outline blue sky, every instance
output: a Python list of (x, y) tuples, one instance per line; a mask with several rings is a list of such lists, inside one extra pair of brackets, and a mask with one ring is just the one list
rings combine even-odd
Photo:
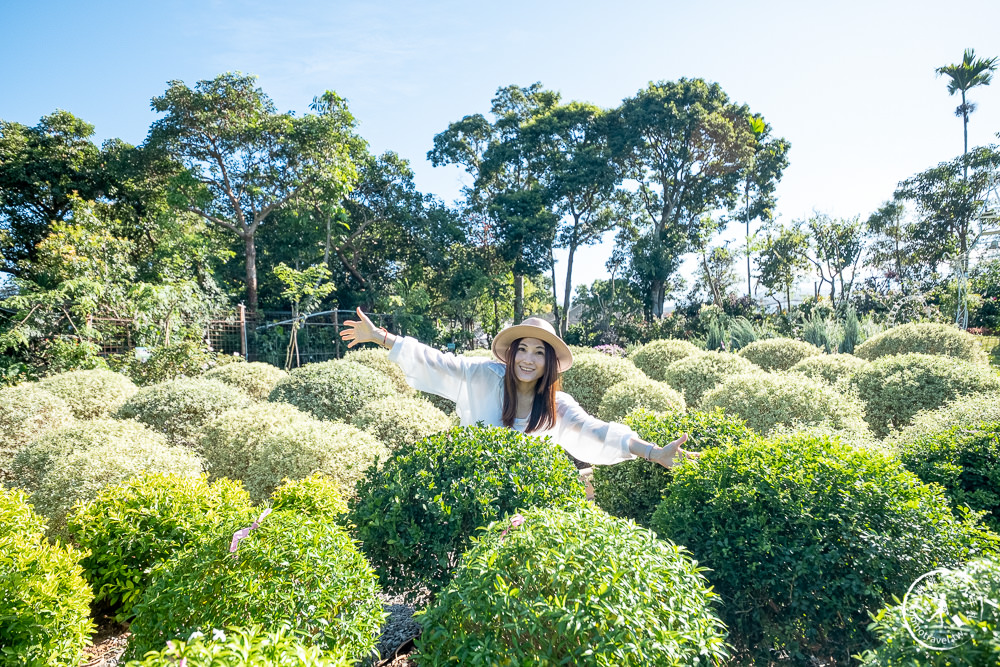
[[(837, 216), (867, 215), (891, 194), (898, 181), (961, 153), (962, 129), (944, 80), (934, 76), (936, 66), (960, 61), (964, 48), (973, 47), (980, 56), (1000, 55), (1000, 1), (968, 0), (955, 10), (926, 0), (819, 3), (806, 1), (576, 2), (291, 2), (61, 2), (0, 0), (0, 118), (31, 124), (57, 107), (65, 109), (96, 125), (99, 140), (117, 136), (134, 143), (141, 142), (155, 116), (148, 104), (174, 78), (190, 83), (232, 70), (254, 73), (281, 110), (306, 111), (312, 97), (330, 88), (346, 97), (374, 151), (394, 150), (411, 161), (419, 188), (451, 202), (458, 194), (463, 175), (456, 169), (431, 167), (425, 157), (434, 135), (464, 115), (485, 111), (499, 86), (540, 82), (572, 99), (613, 107), (651, 81), (699, 76), (720, 83), (733, 99), (750, 106), (791, 142), (790, 165), (779, 188), (778, 214), (787, 222), (807, 216), (814, 209)], [(970, 146), (992, 143), (1000, 127), (1000, 78), (992, 87), (976, 90), (970, 98), (980, 106), (970, 121)], [(586, 283), (604, 275), (603, 264), (611, 249), (609, 244), (588, 249), (576, 260), (574, 283)]]

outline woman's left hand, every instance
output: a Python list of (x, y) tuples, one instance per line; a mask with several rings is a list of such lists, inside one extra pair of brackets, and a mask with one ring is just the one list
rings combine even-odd
[(664, 447), (657, 447), (654, 445), (649, 457), (650, 460), (668, 468), (673, 466), (682, 461), (689, 458), (699, 458), (702, 453), (683, 450), (680, 446), (689, 439), (686, 433)]

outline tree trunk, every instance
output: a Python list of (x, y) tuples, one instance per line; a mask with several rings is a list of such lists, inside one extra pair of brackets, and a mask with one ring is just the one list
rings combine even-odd
[(661, 318), (663, 315), (663, 305), (665, 293), (665, 281), (661, 280), (655, 280), (651, 282), (651, 306), (653, 318)]
[(786, 312), (790, 312), (791, 307), (790, 302), (790, 289), (791, 285), (789, 284), (787, 285), (786, 286)]
[[(967, 155), (968, 147), (968, 134), (967, 130), (968, 120), (968, 109), (966, 105), (965, 91), (963, 89), (962, 94), (963, 124), (963, 133), (964, 137), (963, 152), (963, 158)], [(968, 174), (968, 168), (967, 164), (963, 164), (963, 179), (967, 182)]]
[(722, 301), (719, 292), (710, 272), (710, 268), (707, 262), (707, 256), (703, 251), (702, 255), (703, 265), (703, 269), (705, 273), (705, 279), (708, 284), (712, 294), (713, 300), (713, 304), (721, 307)]
[[(552, 296), (553, 312), (555, 320), (555, 327), (560, 336), (564, 335), (565, 329), (568, 325), (568, 311), (561, 313), (559, 308), (556, 290), (556, 279), (555, 264), (553, 248), (550, 246), (550, 262), (552, 278)], [(565, 317), (567, 321), (564, 326), (563, 317)]]
[(518, 324), (523, 321), (524, 317), (523, 290), (523, 275), (519, 274), (515, 274), (514, 277), (514, 324)]
[[(572, 286), (572, 276), (574, 257), (576, 247), (574, 243), (571, 243), (569, 247), (569, 251), (567, 259), (567, 268), (565, 286), (563, 312), (566, 314), (567, 320), (570, 307), (570, 302)], [(564, 330), (559, 330), (560, 335), (564, 334)]]
[(244, 236), (245, 246), (246, 282), (247, 304), (248, 312), (252, 315), (256, 315), (258, 304), (256, 258), (255, 242), (253, 234)]

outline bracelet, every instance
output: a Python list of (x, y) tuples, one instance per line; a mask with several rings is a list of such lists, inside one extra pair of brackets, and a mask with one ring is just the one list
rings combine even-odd
[(385, 327), (380, 327), (380, 330), (382, 330), (384, 334), (383, 344), (382, 342), (381, 346), (385, 348), (387, 341), (387, 337), (388, 333), (386, 328), (385, 330)]
[(650, 444), (646, 454), (645, 456), (645, 460), (650, 461), (651, 461), (651, 453), (652, 455), (654, 445)]

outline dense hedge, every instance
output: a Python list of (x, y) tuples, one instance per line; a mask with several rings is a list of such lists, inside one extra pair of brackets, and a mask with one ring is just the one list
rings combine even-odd
[(217, 380), (198, 378), (181, 378), (145, 387), (129, 399), (114, 415), (122, 419), (135, 419), (164, 434), (173, 443), (194, 448), (197, 444), (199, 432), (209, 421), (226, 411), (246, 407), (253, 402), (245, 392)]
[(686, 406), (683, 396), (667, 384), (646, 378), (640, 378), (623, 382), (612, 386), (606, 391), (600, 405), (597, 416), (604, 421), (619, 421), (635, 409), (643, 409), (655, 411), (684, 411)]
[(418, 397), (390, 396), (370, 403), (357, 412), (352, 419), (353, 425), (369, 433), (392, 450), (407, 446), (432, 434), (448, 429), (453, 425), (451, 419), (427, 400)]
[(833, 428), (851, 431), (867, 431), (862, 407), (856, 400), (837, 391), (825, 383), (795, 374), (760, 373), (733, 377), (705, 394), (700, 402), (703, 410), (722, 409), (727, 413), (744, 419), (749, 427), (765, 436), (778, 426), (830, 424)]
[(90, 419), (109, 416), (124, 404), (124, 402), (138, 391), (136, 385), (126, 376), (107, 370), (96, 369), (73, 371), (47, 377), (39, 382), (39, 386), (66, 401), (75, 416), (80, 419)]
[(824, 354), (803, 359), (791, 367), (789, 371), (807, 376), (813, 379), (824, 381), (832, 385), (836, 385), (849, 381), (857, 371), (866, 366), (868, 362), (851, 354)]
[(864, 402), (865, 420), (877, 435), (884, 436), (892, 429), (904, 428), (918, 411), (937, 408), (961, 396), (968, 396), (983, 392), (1000, 392), (1000, 379), (990, 368), (947, 356), (916, 354), (903, 354), (880, 357), (854, 375), (851, 382)]
[(290, 511), (318, 519), (336, 519), (346, 514), (348, 509), (341, 486), (333, 479), (320, 473), (314, 473), (310, 476), (297, 480), (285, 479), (271, 495), (271, 507), (276, 511)]
[(262, 401), (266, 399), (277, 383), (288, 376), (287, 372), (271, 364), (260, 362), (250, 362), (248, 363), (230, 363), (210, 369), (200, 377), (207, 379), (217, 380), (240, 389), (256, 400)]
[[(274, 512), (263, 518), (251, 515), (227, 523), (186, 550), (181, 551), (154, 572), (154, 578), (136, 607), (126, 657), (137, 658), (149, 651), (161, 649), (167, 640), (188, 638), (195, 631), (206, 633), (251, 619), (266, 631), (275, 631), (287, 623), (313, 645), (332, 650), (345, 650), (354, 660), (372, 654), (384, 616), (375, 575), (343, 528), (327, 521), (304, 517), (296, 512)], [(259, 525), (237, 544), (235, 557), (231, 550), (235, 532), (258, 521)]]
[(413, 396), (416, 392), (408, 383), (405, 375), (399, 365), (389, 360), (389, 351), (377, 347), (350, 351), (344, 356), (344, 360), (365, 366), (390, 379), (394, 387), (399, 394), (406, 396)]
[[(640, 525), (648, 528), (653, 513), (661, 500), (663, 492), (673, 478), (674, 469), (639, 459), (635, 459), (608, 466), (594, 466), (592, 481), (597, 505), (614, 516), (633, 520)], [(625, 417), (624, 423), (636, 431), (645, 440), (663, 447), (687, 432), (689, 439), (682, 447), (691, 451), (702, 451), (709, 447), (734, 446), (757, 437), (739, 418), (726, 415), (718, 410), (710, 412), (654, 412), (639, 410)]]
[(387, 377), (372, 369), (350, 361), (336, 360), (326, 362), (310, 364), (293, 370), (289, 377), (279, 382), (272, 391), (268, 399), (273, 402), (284, 402), (295, 406), (319, 419), (349, 422), (358, 411), (370, 402), (396, 394), (392, 381)]
[(786, 338), (773, 338), (753, 341), (739, 350), (738, 354), (766, 371), (772, 372), (788, 370), (801, 361), (808, 358), (817, 356), (823, 353), (821, 349), (807, 342)]
[(806, 664), (817, 658), (848, 664), (849, 656), (872, 645), (874, 638), (867, 629), (868, 614), (896, 596), (901, 598), (912, 580), (935, 567), (956, 565), (1000, 545), (973, 525), (955, 518), (940, 487), (924, 484), (895, 458), (815, 437), (797, 436), (708, 450), (695, 465), (680, 466), (652, 520), (653, 528), (663, 537), (685, 545), (709, 571), (709, 580), (724, 602), (723, 618), (730, 630), (730, 641), (741, 661), (767, 663), (781, 655), (784, 663)]
[(79, 560), (82, 554), (71, 547), (48, 543), (43, 536), (44, 523), (30, 510), (24, 491), (7, 489), (0, 485), (0, 664), (39, 667), (76, 667), (82, 663), (93, 625), (90, 619), (90, 603), (93, 596), (82, 576)]
[(16, 454), (34, 438), (50, 430), (62, 427), (75, 421), (70, 406), (63, 400), (34, 383), (0, 389), (0, 483), (10, 476), (10, 466)]
[(619, 383), (639, 381), (646, 377), (631, 361), (598, 353), (578, 356), (574, 361), (573, 366), (562, 374), (563, 390), (572, 396), (589, 414), (596, 415), (599, 410), (601, 401), (608, 388)]
[(222, 479), (209, 486), (204, 475), (198, 477), (145, 473), (102, 489), (92, 501), (78, 507), (67, 520), (67, 529), (77, 544), (89, 552), (82, 562), (87, 579), (94, 589), (95, 599), (123, 620), (129, 618), (133, 606), (150, 581), (152, 568), (234, 515), (242, 515), (251, 509), (249, 498), (238, 482)]
[(742, 374), (762, 373), (761, 369), (750, 361), (734, 354), (718, 352), (702, 352), (704, 353), (688, 356), (669, 365), (665, 374), (665, 381), (683, 394), (688, 408), (698, 408), (703, 395), (730, 377)]
[(536, 664), (563, 665), (689, 665), (722, 661), (727, 655), (724, 640), (724, 627), (713, 609), (714, 596), (699, 569), (681, 547), (657, 539), (653, 533), (586, 504), (572, 508), (537, 508), (516, 516), (492, 524), (465, 555), (453, 581), (419, 620), (425, 629), (418, 642), (417, 662), (421, 665), (459, 664), (463, 665)]
[(915, 414), (907, 426), (887, 439), (888, 445), (897, 446), (927, 436), (939, 435), (957, 427), (974, 427), (983, 422), (1000, 422), (1000, 391), (981, 394), (962, 396), (935, 409), (924, 410)]
[(664, 381), (667, 367), (676, 360), (703, 352), (689, 341), (665, 339), (652, 341), (633, 350), (627, 357), (652, 380)]
[(561, 448), (550, 441), (527, 436), (508, 428), (464, 427), (440, 433), (393, 453), (381, 469), (371, 468), (357, 486), (357, 497), (351, 502), (350, 521), (357, 526), (357, 536), (385, 588), (401, 592), (425, 587), (434, 593), (451, 579), (453, 567), (476, 529), (518, 508), (561, 503), (585, 498), (583, 483)]
[(950, 356), (973, 363), (984, 365), (988, 363), (988, 357), (977, 339), (972, 335), (949, 324), (923, 323), (908, 323), (890, 329), (870, 338), (856, 348), (854, 354), (859, 357), (870, 361), (885, 356), (915, 353)]

